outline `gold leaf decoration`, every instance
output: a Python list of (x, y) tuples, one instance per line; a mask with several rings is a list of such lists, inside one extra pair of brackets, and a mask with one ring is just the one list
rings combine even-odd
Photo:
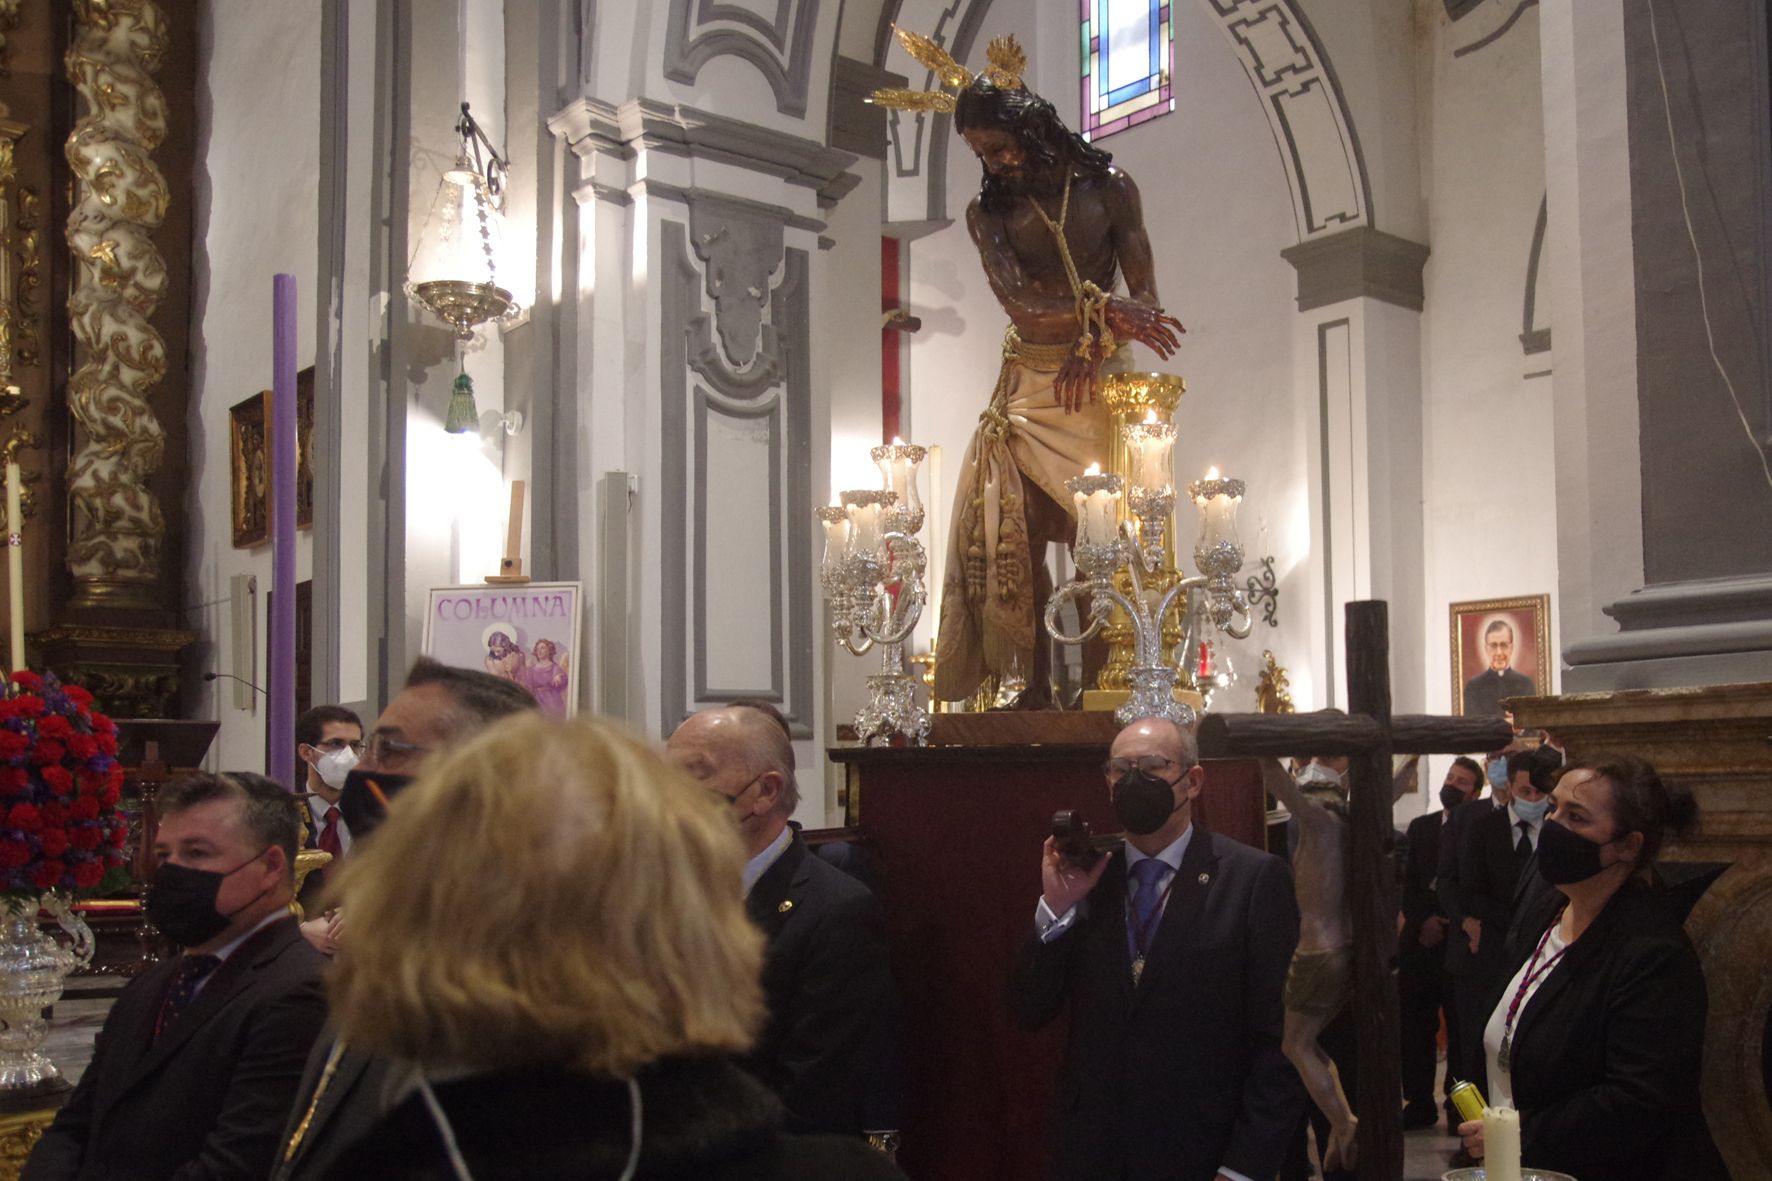
[(921, 111), (952, 112), (956, 101), (955, 96), (945, 91), (924, 91), (890, 88), (873, 91), (866, 101), (879, 106), (900, 110)]
[(894, 31), (900, 43), (913, 58), (936, 74), (944, 87), (963, 87), (970, 83), (973, 77), (972, 73), (959, 64), (950, 54), (932, 39), (894, 25)]
[(1023, 76), (1027, 63), (1026, 53), (1012, 34), (991, 39), (987, 48), (987, 59), (989, 66), (985, 73), (992, 83), (1003, 89), (1020, 89), (1023, 84)]

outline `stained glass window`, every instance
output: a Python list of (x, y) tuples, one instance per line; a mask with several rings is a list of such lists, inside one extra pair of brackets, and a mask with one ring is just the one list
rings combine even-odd
[(1097, 140), (1173, 110), (1172, 83), (1173, 37), (1170, 0), (1081, 0), (1082, 126), (1084, 137)]

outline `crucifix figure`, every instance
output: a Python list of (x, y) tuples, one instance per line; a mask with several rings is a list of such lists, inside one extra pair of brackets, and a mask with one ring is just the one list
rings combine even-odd
[[(1329, 1138), (1322, 1154), (1325, 1174), (1356, 1164), (1356, 1120), (1335, 1063), (1318, 1042), (1323, 1031), (1352, 997), (1353, 932), (1347, 894), (1349, 758), (1343, 756), (1311, 756), (1288, 769), (1275, 759), (1264, 763), (1265, 788), (1285, 805), (1298, 825), (1299, 842), (1291, 857), (1301, 922), (1300, 937), (1286, 981), (1283, 1049), (1298, 1071), (1314, 1104), (1329, 1122)], [(1418, 756), (1408, 756), (1392, 777), (1392, 804), (1413, 786)]]
[[(1346, 605), (1349, 713), (1302, 715), (1216, 714), (1203, 718), (1198, 736), (1202, 758), (1284, 757), (1300, 751), (1347, 759), (1346, 912), (1352, 936), (1351, 992), (1358, 1036), (1359, 1085), (1352, 1109), (1358, 1114), (1355, 1153), (1362, 1177), (1374, 1181), (1401, 1181), (1403, 1165), (1397, 996), (1391, 984), (1390, 963), (1395, 947), (1394, 901), (1388, 849), (1392, 840), (1393, 754), (1457, 753), (1501, 748), (1513, 737), (1505, 719), (1391, 716), (1387, 604), (1364, 600)], [(1299, 870), (1301, 894), (1310, 884)]]

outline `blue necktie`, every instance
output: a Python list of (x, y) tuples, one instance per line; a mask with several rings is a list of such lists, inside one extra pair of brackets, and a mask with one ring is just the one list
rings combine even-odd
[(1132, 865), (1128, 871), (1137, 888), (1131, 892), (1127, 938), (1135, 985), (1141, 976), (1146, 954), (1153, 940), (1164, 895), (1160, 888), (1162, 881), (1170, 872), (1168, 865), (1157, 858), (1145, 858)]

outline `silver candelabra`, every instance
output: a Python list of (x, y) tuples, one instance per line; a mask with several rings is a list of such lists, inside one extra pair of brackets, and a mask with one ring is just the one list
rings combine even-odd
[(917, 625), (926, 601), (926, 553), (916, 538), (925, 515), (916, 494), (915, 470), (926, 454), (924, 447), (896, 443), (871, 449), (888, 488), (841, 492), (839, 504), (817, 509), (827, 540), (821, 576), (835, 638), (847, 652), (860, 656), (879, 646), (882, 656), (881, 672), (867, 678), (869, 698), (853, 718), (858, 739), (867, 744), (887, 743), (900, 734), (919, 747), (927, 743), (930, 726), (929, 714), (916, 698), (920, 678), (907, 672), (903, 646)]
[[(1128, 498), (1136, 519), (1117, 521), (1123, 481), (1118, 475), (1085, 474), (1066, 481), (1077, 503), (1078, 535), (1072, 554), (1081, 577), (1058, 588), (1046, 603), (1045, 620), (1048, 631), (1061, 642), (1081, 645), (1109, 623), (1115, 605), (1126, 613), (1133, 629), (1134, 657), (1126, 677), (1132, 696), (1116, 710), (1116, 720), (1123, 725), (1144, 717), (1160, 717), (1188, 726), (1196, 719), (1192, 707), (1173, 698), (1180, 672), (1163, 651), (1162, 622), (1179, 596), (1205, 595), (1204, 612), (1216, 628), (1237, 639), (1248, 637), (1252, 624), (1247, 598), (1232, 582), (1244, 558), (1235, 530), (1235, 513), (1244, 490), (1243, 481), (1218, 479), (1215, 474), (1187, 488), (1202, 515), (1202, 533), (1193, 553), (1201, 574), (1178, 580), (1163, 590), (1144, 588), (1143, 574), (1157, 569), (1175, 493), (1168, 485), (1134, 485)], [(1062, 632), (1057, 619), (1064, 603), (1090, 596), (1089, 624), (1075, 635)], [(1114, 575), (1123, 568), (1128, 572), (1132, 594), (1123, 594), (1114, 584)], [(1180, 659), (1187, 659), (1187, 641)]]

